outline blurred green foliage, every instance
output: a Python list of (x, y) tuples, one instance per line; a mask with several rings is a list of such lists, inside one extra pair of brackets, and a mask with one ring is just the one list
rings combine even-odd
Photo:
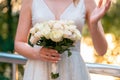
[(112, 3), (112, 4), (111, 8), (107, 14), (103, 17), (102, 22), (105, 27), (104, 28), (105, 32), (110, 33), (116, 34), (114, 35), (117, 37), (119, 37), (120, 35), (120, 9), (119, 11), (120, 5), (120, 0), (117, 0), (117, 3)]
[[(14, 14), (12, 12), (13, 5), (11, 3), (12, 0), (0, 0), (0, 51), (2, 52), (6, 52), (13, 53), (14, 49), (14, 39), (17, 26), (18, 22), (18, 18), (19, 14), (18, 13)], [(5, 72), (6, 68), (6, 65), (11, 67), (11, 65), (9, 64), (4, 63), (0, 63), (0, 80), (11, 80), (11, 78), (9, 78), (9, 79), (4, 76), (3, 76)], [(11, 77), (11, 74), (10, 75)]]
[(5, 77), (0, 75), (0, 80), (9, 80), (9, 79)]
[[(101, 19), (102, 23), (105, 33), (112, 33), (118, 38), (120, 35), (120, 9), (119, 11), (120, 5), (120, 0), (115, 0), (117, 1), (116, 2), (112, 2), (111, 8), (109, 10), (103, 18)], [(89, 34), (89, 32), (86, 25), (83, 30), (83, 34), (84, 36), (88, 36)], [(112, 0), (114, 1), (116, 1), (114, 0)]]
[(1, 0), (0, 7), (0, 51), (9, 52), (13, 52), (14, 48), (14, 38), (15, 34), (18, 21), (18, 15), (20, 14), (17, 13), (13, 15), (12, 13), (12, 9), (13, 5), (11, 5), (11, 0), (3, 0), (2, 2)]

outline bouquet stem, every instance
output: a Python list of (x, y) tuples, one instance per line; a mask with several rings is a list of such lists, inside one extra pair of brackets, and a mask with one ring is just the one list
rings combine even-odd
[(58, 69), (57, 63), (52, 63), (52, 70), (51, 75), (51, 79), (53, 79), (53, 80), (59, 77), (59, 73), (57, 71), (57, 67)]

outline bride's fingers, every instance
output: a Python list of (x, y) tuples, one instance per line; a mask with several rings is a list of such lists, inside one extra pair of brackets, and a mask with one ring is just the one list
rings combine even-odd
[(101, 17), (103, 17), (110, 7), (111, 3), (111, 0), (107, 0), (104, 7), (103, 8), (103, 9)]
[(107, 0), (106, 3), (107, 4), (110, 0)]
[(55, 57), (60, 57), (60, 53), (59, 55), (58, 51), (51, 49), (49, 49), (46, 53), (47, 55)]
[(40, 58), (46, 60), (44, 61), (55, 62), (60, 60), (60, 58), (58, 57), (52, 57), (48, 55), (41, 54), (40, 57)]
[(60, 57), (60, 54), (58, 53), (52, 53), (50, 54), (51, 56)]
[(54, 53), (58, 53), (58, 51), (53, 49), (48, 49), (49, 52)]
[(42, 61), (49, 62), (47, 61), (54, 63), (59, 62), (57, 61), (51, 61), (44, 58), (41, 58)]
[(55, 52), (50, 53), (52, 52), (46, 52), (45, 55), (52, 57), (56, 57), (60, 58), (60, 54)]
[(60, 57), (54, 56), (50, 56), (52, 55), (48, 56), (45, 56), (46, 59), (53, 61), (59, 61), (60, 59)]
[(107, 0), (105, 7), (106, 11), (107, 10), (109, 9), (111, 4), (111, 0)]
[(57, 63), (60, 59), (60, 55), (56, 50), (47, 48), (42, 48), (40, 52), (40, 59), (44, 61), (52, 62), (56, 62), (57, 60)]
[(99, 9), (102, 5), (103, 1), (104, 0), (100, 0), (98, 6)]

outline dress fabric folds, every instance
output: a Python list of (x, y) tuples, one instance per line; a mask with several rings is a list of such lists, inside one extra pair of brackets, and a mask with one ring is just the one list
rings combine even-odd
[[(64, 52), (61, 56), (61, 60), (57, 63), (58, 65), (58, 69), (60, 76), (59, 78), (55, 79), (56, 80), (90, 80), (89, 72), (88, 71), (84, 61), (83, 60), (80, 54), (80, 42), (76, 42), (75, 45), (75, 47), (73, 47), (70, 49), (72, 53), (72, 56), (68, 57), (67, 52)], [(51, 67), (51, 63), (49, 62), (44, 62), (44, 61), (28, 59), (28, 60), (25, 67), (24, 77), (23, 80), (52, 80), (50, 79)], [(77, 6), (74, 6), (74, 3), (71, 3), (64, 11), (60, 16), (60, 20), (73, 20), (77, 26), (77, 27), (80, 31), (81, 32), (84, 25), (85, 19), (86, 10), (84, 2), (84, 0), (80, 0), (80, 1)], [(35, 23), (40, 22), (42, 22), (50, 20), (55, 20), (55, 16), (44, 1), (45, 0), (33, 0), (32, 5), (32, 25), (35, 25)], [(35, 48), (39, 48), (39, 46), (35, 46)], [(34, 52), (33, 54), (35, 54)]]

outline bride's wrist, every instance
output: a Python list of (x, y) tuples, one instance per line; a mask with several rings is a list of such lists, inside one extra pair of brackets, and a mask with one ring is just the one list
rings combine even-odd
[(93, 34), (97, 33), (95, 32), (99, 32), (98, 24), (99, 25), (100, 24), (100, 21), (95, 23), (90, 23), (90, 32)]
[(33, 55), (33, 59), (38, 60), (40, 59), (40, 51), (41, 47), (37, 48), (34, 48), (33, 53), (34, 51)]
[(91, 28), (97, 28), (99, 23), (100, 22), (95, 22), (93, 23), (91, 22), (89, 23)]
[(89, 22), (90, 29), (95, 30), (97, 30), (99, 26), (101, 23), (100, 19), (99, 21), (91, 22)]

